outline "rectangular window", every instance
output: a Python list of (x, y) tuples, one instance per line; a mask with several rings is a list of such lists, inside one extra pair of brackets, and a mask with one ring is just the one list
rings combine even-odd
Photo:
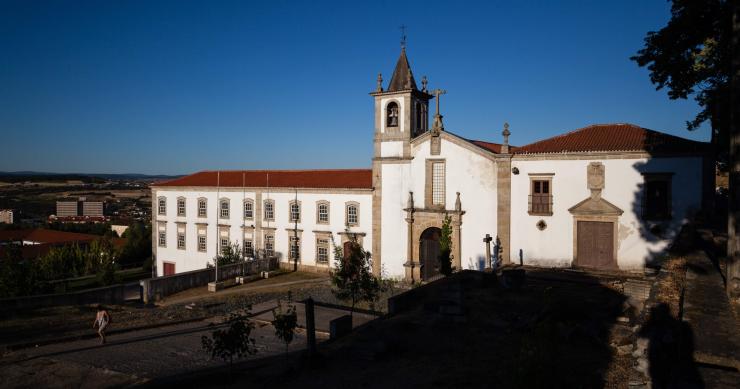
[(319, 263), (328, 263), (329, 257), (328, 252), (329, 254), (329, 245), (327, 239), (316, 239), (316, 246), (317, 247), (316, 254), (317, 252), (316, 261)]
[(643, 218), (647, 220), (665, 220), (670, 219), (672, 215), (671, 196), (671, 186), (672, 182), (670, 174), (645, 174), (645, 180), (643, 198)]
[(164, 231), (159, 231), (158, 238), (158, 243), (160, 247), (166, 247), (166, 232)]
[(551, 183), (553, 182), (549, 179), (532, 179), (531, 184), (531, 189), (529, 203), (529, 213), (533, 215), (552, 215), (552, 207), (553, 201)]
[(244, 242), (244, 256), (247, 257), (254, 257), (254, 250), (253, 243), (251, 239), (245, 239)]
[(445, 202), (445, 162), (434, 162), (432, 168), (432, 204), (439, 206), (444, 206)]
[(185, 216), (186, 206), (185, 199), (178, 199), (177, 202), (177, 215), (180, 216)]
[(158, 214), (161, 215), (166, 215), (166, 201), (164, 198), (160, 198), (158, 201)]
[(329, 205), (326, 203), (321, 203), (318, 205), (318, 209), (317, 222), (320, 223), (328, 223), (329, 221)]
[(220, 240), (220, 248), (222, 253), (226, 253), (225, 252), (229, 247), (229, 239), (227, 238), (222, 237)]
[(185, 234), (183, 233), (178, 233), (177, 240), (177, 248), (180, 249), (185, 249)]
[(266, 201), (264, 204), (264, 219), (267, 220), (274, 220), (274, 203), (271, 201)]
[(224, 200), (220, 202), (220, 217), (223, 218), (229, 218), (230, 215), (229, 202), (225, 200)]
[(300, 205), (296, 203), (291, 203), (290, 206), (290, 222), (300, 222)]
[(253, 202), (249, 201), (248, 201), (244, 203), (244, 218), (247, 219), (252, 219), (253, 217)]
[(351, 204), (347, 206), (347, 213), (346, 224), (349, 225), (357, 225), (358, 223), (358, 206), (354, 204)]
[(198, 201), (198, 217), (206, 217), (207, 215), (207, 205), (206, 200), (202, 199)]
[(198, 251), (205, 252), (207, 248), (207, 240), (205, 235), (199, 235), (198, 238)]
[(270, 235), (266, 235), (265, 238), (265, 254), (270, 257), (275, 255), (274, 254), (274, 236)]
[(300, 239), (294, 236), (290, 236), (290, 259), (294, 259), (298, 258), (298, 254), (300, 249), (299, 243), (300, 245)]

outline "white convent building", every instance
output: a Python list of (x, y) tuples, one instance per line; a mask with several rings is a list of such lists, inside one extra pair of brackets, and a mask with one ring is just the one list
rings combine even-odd
[[(505, 124), (501, 143), (471, 140), (445, 130), (439, 108), (440, 90), (428, 91), (426, 78), (418, 89), (403, 48), (390, 82), (385, 90), (380, 76), (373, 96), (375, 113), (374, 153), (369, 170), (341, 170), (207, 171), (152, 185), (154, 255), (159, 276), (205, 268), (223, 247), (237, 242), (249, 258), (256, 252), (274, 253), (283, 262), (292, 262), (297, 247), (300, 268), (315, 270), (330, 269), (334, 263), (334, 248), (356, 238), (371, 253), (375, 273), (417, 282), (436, 275), (440, 230), (446, 215), (452, 219), (453, 265), (458, 269), (487, 267), (485, 237), (498, 241), (501, 262), (544, 266), (577, 267), (632, 271), (642, 269), (664, 252), (681, 227), (701, 206), (712, 190), (712, 168), (706, 155), (709, 145), (626, 124), (592, 125), (520, 147), (508, 145), (509, 129)], [(430, 127), (430, 101), (436, 98), (436, 106)]]

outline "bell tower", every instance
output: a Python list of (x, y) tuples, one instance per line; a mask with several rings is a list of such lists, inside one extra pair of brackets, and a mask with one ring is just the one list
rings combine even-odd
[(419, 90), (410, 67), (406, 52), (405, 45), (402, 45), (401, 52), (387, 89), (384, 89), (382, 75), (378, 75), (376, 91), (371, 93), (375, 100), (375, 132), (374, 137), (375, 143), (374, 158), (410, 158), (409, 141), (429, 130), (429, 113), (428, 109), (429, 101), (433, 96), (428, 93), (426, 76), (422, 80), (422, 89)]

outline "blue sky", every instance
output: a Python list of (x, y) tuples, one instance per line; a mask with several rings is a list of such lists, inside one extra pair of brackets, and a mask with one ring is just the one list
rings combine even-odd
[(430, 88), (447, 89), (441, 105), (447, 129), (464, 137), (499, 142), (503, 122), (511, 123), (511, 144), (520, 145), (594, 123), (627, 122), (693, 139), (709, 140), (708, 126), (691, 133), (684, 126), (700, 109), (693, 101), (672, 101), (650, 83), (647, 71), (628, 59), (642, 46), (645, 32), (662, 28), (670, 17), (668, 1), (496, 2), (375, 1), (371, 2), (277, 1), (0, 1), (0, 171), (29, 170), (63, 172), (180, 174), (209, 169), (369, 168), (372, 154), (373, 100), (369, 95), (380, 71), (388, 82), (399, 53), (399, 25), (407, 25), (408, 54), (416, 80), (427, 74)]

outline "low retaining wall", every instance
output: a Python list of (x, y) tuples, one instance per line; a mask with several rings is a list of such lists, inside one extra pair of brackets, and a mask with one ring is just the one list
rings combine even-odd
[(0, 299), (0, 311), (4, 312), (8, 311), (30, 309), (53, 306), (77, 305), (90, 304), (121, 304), (125, 302), (125, 296), (126, 284), (120, 284), (112, 286), (103, 287), (76, 292), (57, 294), (51, 294), (34, 296)]
[[(142, 288), (142, 298), (145, 303), (153, 302), (165, 297), (191, 288), (205, 286), (209, 283), (215, 281), (215, 268), (206, 268), (187, 272), (179, 273), (172, 275), (141, 280), (140, 284)], [(218, 280), (234, 279), (239, 276), (245, 276), (275, 269), (277, 266), (277, 258), (269, 258), (267, 259), (261, 259), (240, 263), (221, 266), (218, 268), (219, 274)]]
[[(298, 264), (297, 269), (298, 271), (328, 274), (334, 269), (326, 265), (310, 265)], [(279, 264), (280, 269), (291, 271), (294, 269), (294, 262), (288, 262), (280, 261)]]

